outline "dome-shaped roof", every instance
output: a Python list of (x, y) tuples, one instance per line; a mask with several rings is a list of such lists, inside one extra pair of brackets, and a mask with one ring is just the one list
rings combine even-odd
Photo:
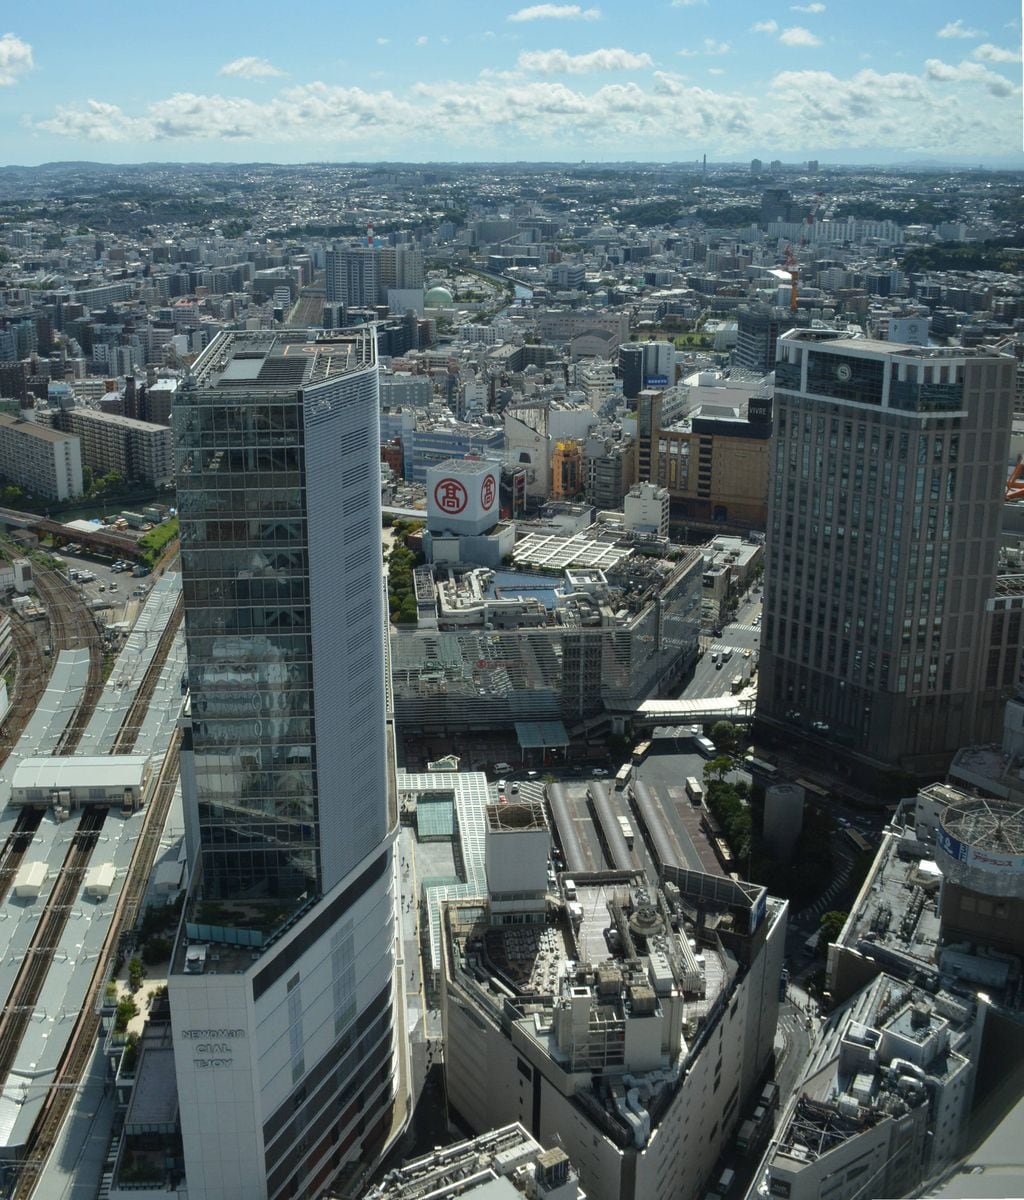
[(454, 302), (452, 293), (446, 288), (442, 286), (433, 286), (424, 294), (424, 303), (426, 307), (450, 307)]

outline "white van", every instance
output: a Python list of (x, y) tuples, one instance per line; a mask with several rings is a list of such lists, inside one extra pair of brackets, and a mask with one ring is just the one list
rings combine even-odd
[(703, 736), (698, 736), (695, 740), (695, 744), (699, 752), (707, 758), (713, 758), (717, 756), (717, 749), (714, 743), (709, 739)]

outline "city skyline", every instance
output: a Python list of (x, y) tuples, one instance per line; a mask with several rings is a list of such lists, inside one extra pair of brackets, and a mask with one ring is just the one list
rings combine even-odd
[[(303, 22), (285, 22), (264, 2), (247, 6), (243, 24), (234, 10), (185, 5), (171, 26), (162, 12), (112, 3), (86, 28), (25, 9), (0, 30), (0, 109), (7, 124), (5, 163), (27, 165), (56, 160), (139, 161), (406, 161), (627, 160), (664, 161), (816, 158), (853, 164), (928, 161), (1021, 165), (1021, 24), (1009, 5), (989, 0), (967, 9), (951, 1), (927, 7), (809, 3), (762, 5), (743, 0), (659, 0), (638, 10), (621, 4), (514, 3), (480, 7), (454, 0), (424, 9), (405, 2), (389, 5), (383, 16), (351, 6), (306, 8)], [(333, 23), (340, 36), (311, 39), (310, 31)], [(116, 55), (109, 30), (117, 27)]]

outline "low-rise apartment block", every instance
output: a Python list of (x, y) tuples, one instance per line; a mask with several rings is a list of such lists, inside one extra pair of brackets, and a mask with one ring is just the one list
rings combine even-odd
[(153, 424), (117, 414), (84, 408), (75, 408), (54, 413), (54, 424), (81, 439), (82, 461), (98, 475), (116, 471), (126, 479), (158, 484), (169, 482), (174, 477), (173, 443), (172, 431), (169, 427)]
[(0, 412), (0, 477), (39, 497), (61, 501), (79, 496), (83, 492), (81, 443), (78, 437)]

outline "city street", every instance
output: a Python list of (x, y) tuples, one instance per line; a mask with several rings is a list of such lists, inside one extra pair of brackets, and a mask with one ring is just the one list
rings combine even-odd
[[(751, 652), (750, 664), (751, 670), (755, 667), (760, 644), (760, 625), (753, 622), (761, 620), (761, 596), (752, 596), (740, 602), (735, 621), (724, 626), (719, 636), (702, 636), (701, 644), (704, 651), (698, 660), (691, 678), (681, 692), (681, 699), (704, 699), (731, 693), (733, 678), (743, 670), (745, 650)], [(730, 653), (729, 661), (723, 661), (722, 652)]]

